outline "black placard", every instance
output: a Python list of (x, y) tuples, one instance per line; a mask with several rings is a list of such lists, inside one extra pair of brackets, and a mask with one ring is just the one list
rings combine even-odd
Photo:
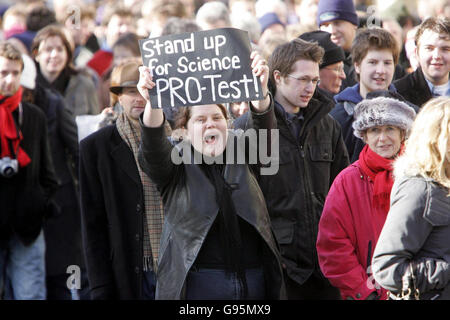
[(231, 28), (222, 28), (213, 30), (179, 34), (141, 40), (139, 42), (144, 65), (151, 69), (156, 86), (149, 91), (152, 108), (171, 108), (175, 107), (257, 100), (263, 100), (260, 79), (252, 74), (250, 56), (251, 48), (247, 31)]

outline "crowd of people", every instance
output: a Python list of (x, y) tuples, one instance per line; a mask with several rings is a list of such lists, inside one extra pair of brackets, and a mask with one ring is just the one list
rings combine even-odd
[[(180, 299), (197, 300), (327, 300), (450, 299), (450, 4), (444, 0), (391, 1), (337, 0), (63, 0), (0, 1), (0, 300)], [(143, 64), (138, 40), (229, 27), (249, 32), (251, 70), (261, 84), (262, 100), (177, 107), (152, 108), (148, 90), (156, 90), (152, 70)], [(235, 142), (252, 130), (274, 132), (267, 141), (244, 149), (244, 162), (233, 161)], [(264, 174), (261, 148), (269, 150), (279, 169), (273, 174)], [(174, 153), (184, 161), (174, 162)], [(259, 156), (252, 162), (250, 152)]]

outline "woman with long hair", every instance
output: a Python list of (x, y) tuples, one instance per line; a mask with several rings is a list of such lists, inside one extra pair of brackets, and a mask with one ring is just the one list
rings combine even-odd
[[(405, 152), (395, 163), (395, 182), (392, 190), (390, 210), (375, 250), (372, 264), (375, 279), (383, 287), (398, 296), (404, 290), (409, 291), (422, 299), (450, 299), (450, 140), (450, 97), (439, 97), (426, 103), (418, 114), (412, 128), (411, 135), (406, 144)], [(411, 279), (415, 277), (415, 285), (402, 282), (405, 279)]]

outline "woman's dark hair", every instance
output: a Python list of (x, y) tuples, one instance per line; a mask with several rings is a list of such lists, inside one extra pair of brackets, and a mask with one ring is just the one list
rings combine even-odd
[(75, 69), (71, 65), (73, 54), (71, 46), (65, 34), (60, 26), (56, 25), (49, 25), (40, 30), (37, 34), (33, 40), (31, 47), (31, 53), (34, 60), (38, 54), (40, 44), (50, 37), (56, 36), (60, 38), (66, 50), (67, 54), (67, 59), (66, 66), (71, 70), (69, 71), (75, 72)]
[[(175, 129), (184, 128), (186, 128), (187, 124), (187, 123), (191, 117), (192, 113), (191, 112), (192, 107), (179, 107), (175, 117)], [(228, 120), (228, 115), (226, 107), (222, 104), (216, 104), (220, 109), (226, 120)]]

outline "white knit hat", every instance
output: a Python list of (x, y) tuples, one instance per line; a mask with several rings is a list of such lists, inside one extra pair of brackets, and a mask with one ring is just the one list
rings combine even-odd
[(352, 125), (354, 130), (354, 135), (359, 138), (363, 139), (364, 132), (369, 128), (377, 126), (390, 125), (397, 127), (405, 131), (406, 136), (407, 138), (416, 114), (413, 108), (409, 106), (405, 103), (395, 99), (383, 97), (378, 97), (373, 99), (366, 99), (357, 104), (354, 109), (354, 121)]

